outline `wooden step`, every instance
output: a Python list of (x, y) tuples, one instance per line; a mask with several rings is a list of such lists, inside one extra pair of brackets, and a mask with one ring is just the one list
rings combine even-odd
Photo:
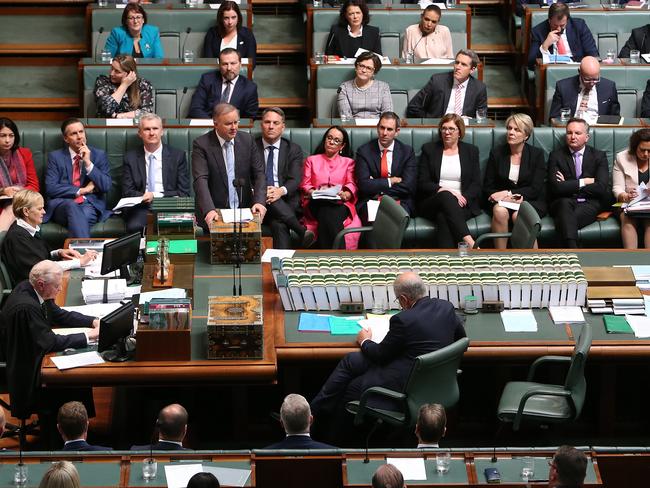
[(300, 43), (292, 44), (257, 44), (257, 54), (290, 54), (303, 53), (305, 52), (305, 48), (304, 44), (298, 44)]

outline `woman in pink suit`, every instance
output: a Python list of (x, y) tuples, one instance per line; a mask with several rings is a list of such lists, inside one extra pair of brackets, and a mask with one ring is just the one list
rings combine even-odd
[[(355, 164), (349, 144), (349, 138), (347, 132), (339, 126), (333, 126), (326, 131), (320, 144), (316, 149), (314, 154), (306, 159), (304, 166), (303, 176), (300, 187), (303, 194), (302, 204), (304, 212), (304, 223), (306, 227), (316, 233), (318, 246), (322, 249), (331, 249), (335, 237), (343, 228), (360, 226), (361, 222), (356, 212), (355, 204), (357, 200), (357, 188), (354, 176), (354, 168)], [(315, 190), (330, 187), (341, 184), (341, 190), (337, 193), (340, 200), (312, 199), (312, 194)], [(358, 247), (359, 233), (345, 235), (346, 249), (354, 249)]]

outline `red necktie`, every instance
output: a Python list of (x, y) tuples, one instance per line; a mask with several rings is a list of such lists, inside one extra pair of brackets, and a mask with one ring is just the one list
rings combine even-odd
[(557, 43), (557, 48), (558, 52), (557, 54), (561, 55), (565, 55), (567, 54), (567, 50), (566, 45), (562, 37), (560, 37)]
[(380, 177), (383, 178), (388, 178), (389, 174), (388, 168), (388, 164), (387, 155), (388, 149), (383, 149), (381, 160), (380, 173), (381, 171)]
[[(73, 163), (73, 167), (72, 184), (80, 189), (81, 186), (80, 179), (81, 175), (81, 171), (80, 164), (81, 158), (78, 154), (74, 159)], [(77, 203), (82, 203), (84, 200), (83, 196), (80, 195), (73, 200)]]

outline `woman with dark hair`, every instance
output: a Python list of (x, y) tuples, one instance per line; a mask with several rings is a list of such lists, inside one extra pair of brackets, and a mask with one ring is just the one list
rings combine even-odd
[(204, 472), (200, 472), (193, 475), (188, 481), (187, 488), (220, 488), (220, 484), (218, 480), (212, 473)]
[[(546, 164), (542, 150), (527, 143), (533, 131), (534, 124), (531, 118), (525, 114), (517, 113), (508, 117), (505, 122), (507, 130), (506, 143), (494, 146), (490, 152), (485, 175), (484, 185), (484, 197), (492, 206), (492, 220), (491, 231), (498, 233), (508, 232), (509, 222), (517, 219), (518, 211), (506, 207), (507, 203), (513, 203), (518, 204), (527, 200), (535, 209), (540, 217), (545, 216), (547, 209), (545, 194)], [(505, 249), (507, 245), (507, 238), (495, 238), (495, 247)]]
[(97, 78), (94, 90), (94, 94), (97, 108), (97, 117), (106, 118), (136, 118), (145, 113), (152, 113), (154, 109), (154, 92), (151, 83), (144, 79), (137, 76), (137, 66), (133, 57), (126, 55), (117, 55), (112, 62), (109, 76), (101, 75)]
[(147, 16), (146, 12), (142, 6), (136, 3), (128, 3), (125, 7), (121, 18), (122, 25), (112, 29), (104, 48), (109, 51), (113, 57), (119, 54), (129, 55), (135, 58), (164, 58), (164, 53), (161, 42), (158, 27), (147, 24)]
[[(357, 188), (354, 176), (354, 162), (347, 132), (341, 126), (332, 126), (325, 133), (314, 153), (305, 160), (302, 180), (300, 186), (303, 195), (302, 204), (304, 212), (304, 225), (317, 235), (318, 246), (322, 249), (331, 249), (335, 237), (343, 228), (360, 226), (361, 222), (356, 212)], [(342, 186), (337, 194), (338, 199), (315, 199), (311, 196), (315, 190), (329, 188), (338, 185)], [(345, 235), (346, 249), (354, 249), (358, 247), (359, 233)]]
[[(638, 196), (638, 187), (642, 182), (649, 186), (650, 172), (649, 164), (650, 160), (650, 129), (645, 128), (634, 131), (630, 137), (628, 149), (617, 153), (613, 169), (613, 194), (617, 202), (628, 203)], [(650, 219), (643, 218), (637, 219), (622, 211), (620, 215), (621, 225), (621, 234), (624, 248), (635, 249), (639, 247), (639, 230), (643, 231), (644, 248), (650, 249)]]
[(479, 152), (476, 146), (461, 141), (465, 134), (465, 126), (461, 117), (455, 114), (447, 114), (440, 120), (438, 129), (439, 141), (423, 144), (420, 158), (418, 179), (419, 215), (436, 222), (436, 243), (438, 248), (455, 248), (459, 242), (464, 241), (472, 248), (474, 244), (474, 240), (469, 231), (466, 220), (480, 214), (479, 198), (481, 191), (480, 181)]
[(20, 135), (16, 125), (10, 118), (0, 118), (0, 196), (9, 198), (0, 199), (0, 231), (6, 231), (15, 220), (11, 205), (14, 194), (22, 189), (28, 189), (39, 192), (39, 184), (34, 165), (32, 154), (29, 149), (20, 147)]
[(379, 28), (368, 25), (370, 18), (368, 8), (364, 0), (346, 0), (340, 10), (339, 19), (338, 24), (332, 26), (327, 41), (325, 50), (327, 55), (336, 55), (348, 58), (354, 58), (359, 48), (373, 52), (382, 55)]
[(222, 50), (229, 47), (237, 50), (240, 54), (242, 58), (248, 58), (254, 67), (256, 60), (256, 40), (252, 32), (247, 28), (242, 25), (243, 21), (241, 12), (239, 6), (233, 1), (229, 0), (225, 0), (219, 8), (217, 14), (216, 25), (210, 28), (206, 34), (204, 41), (203, 52), (203, 57), (208, 58), (217, 58)]
[(340, 84), (338, 99), (339, 115), (355, 118), (370, 118), (379, 119), (382, 113), (394, 110), (389, 85), (385, 82), (374, 79), (374, 75), (380, 71), (382, 64), (380, 58), (372, 52), (363, 52), (357, 58), (355, 64), (355, 78)]

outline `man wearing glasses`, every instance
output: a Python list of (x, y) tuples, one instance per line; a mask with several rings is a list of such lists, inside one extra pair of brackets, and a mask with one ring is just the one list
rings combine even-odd
[(594, 124), (600, 115), (620, 115), (620, 106), (617, 95), (616, 85), (613, 81), (600, 77), (600, 65), (596, 57), (586, 56), (580, 63), (578, 75), (560, 80), (557, 82), (549, 113), (549, 119), (559, 117), (562, 109), (569, 108), (573, 116), (585, 119), (590, 124)]
[(582, 486), (586, 475), (587, 459), (584, 453), (568, 445), (564, 445), (559, 447), (550, 463), (549, 476), (549, 488), (578, 488)]

